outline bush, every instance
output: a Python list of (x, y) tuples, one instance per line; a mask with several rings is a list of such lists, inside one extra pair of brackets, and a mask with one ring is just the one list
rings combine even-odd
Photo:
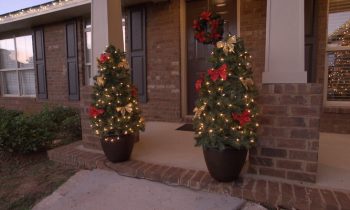
[(54, 108), (46, 108), (41, 112), (37, 114), (28, 115), (21, 112), (11, 110), (7, 110), (0, 108), (0, 150), (17, 153), (27, 153), (45, 150), (52, 147), (54, 139), (62, 139), (70, 141), (74, 139), (80, 138), (81, 134), (80, 119), (78, 112), (71, 108), (59, 107)]

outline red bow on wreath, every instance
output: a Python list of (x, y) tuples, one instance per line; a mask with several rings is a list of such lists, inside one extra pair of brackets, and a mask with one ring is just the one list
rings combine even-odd
[(102, 109), (97, 109), (96, 107), (92, 106), (90, 106), (89, 113), (90, 117), (94, 117), (94, 118), (99, 116), (103, 114), (105, 111)]
[(251, 121), (250, 114), (251, 113), (247, 110), (246, 110), (241, 114), (239, 114), (233, 113), (232, 116), (233, 119), (239, 121), (241, 127), (242, 126), (243, 126)]
[(203, 11), (200, 16), (200, 19), (207, 20), (209, 21), (211, 17), (212, 13), (209, 11)]
[(220, 76), (223, 80), (226, 80), (227, 78), (227, 64), (224, 64), (217, 69), (213, 70), (209, 69), (208, 72), (208, 73), (210, 76), (212, 80), (212, 81), (216, 81)]

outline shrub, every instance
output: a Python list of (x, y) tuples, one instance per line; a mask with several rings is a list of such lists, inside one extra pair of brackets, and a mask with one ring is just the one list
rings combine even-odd
[(17, 153), (27, 153), (45, 150), (53, 146), (53, 141), (58, 138), (71, 141), (71, 140), (79, 138), (81, 135), (80, 118), (78, 112), (70, 108), (60, 107), (50, 108), (45, 108), (41, 113), (29, 115), (21, 112), (11, 110), (7, 110), (0, 108), (0, 150)]

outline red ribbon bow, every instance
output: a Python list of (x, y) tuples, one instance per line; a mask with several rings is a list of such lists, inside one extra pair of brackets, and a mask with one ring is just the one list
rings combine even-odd
[(203, 11), (200, 15), (200, 19), (207, 20), (209, 21), (212, 14), (210, 11)]
[(103, 109), (97, 109), (96, 107), (92, 106), (90, 106), (89, 113), (90, 117), (94, 117), (94, 118), (99, 116), (105, 112)]
[(251, 121), (250, 114), (251, 113), (247, 110), (246, 110), (241, 114), (239, 114), (233, 113), (232, 116), (233, 119), (239, 121), (240, 125), (240, 126), (244, 126), (246, 124)]
[(223, 80), (226, 80), (227, 78), (227, 64), (224, 64), (217, 69), (213, 70), (209, 69), (208, 72), (208, 73), (210, 76), (212, 80), (212, 81), (216, 81), (220, 76)]
[(109, 61), (110, 55), (110, 53), (104, 53), (100, 55), (100, 59), (99, 59), (101, 63), (105, 63), (108, 59)]
[(195, 84), (196, 93), (197, 91), (198, 93), (200, 89), (201, 89), (203, 81), (204, 81), (204, 74), (202, 74), (200, 78), (200, 79), (197, 80)]

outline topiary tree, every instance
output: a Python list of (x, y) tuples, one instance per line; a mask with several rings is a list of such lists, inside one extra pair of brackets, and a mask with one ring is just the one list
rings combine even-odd
[(141, 111), (138, 106), (137, 97), (137, 90), (131, 83), (131, 76), (129, 66), (126, 60), (124, 53), (112, 46), (108, 46), (104, 53), (102, 54), (98, 60), (98, 75), (94, 77), (95, 83), (93, 87), (93, 102), (90, 108), (90, 115), (92, 123), (92, 127), (95, 129), (95, 133), (106, 141), (114, 141), (116, 135), (119, 139), (119, 136), (134, 134), (141, 130), (144, 131), (144, 121), (141, 115)]
[(199, 93), (199, 98), (196, 102), (195, 115), (193, 120), (196, 137), (196, 146), (201, 146), (205, 148), (216, 148), (222, 150), (228, 147), (240, 149), (244, 148), (248, 149), (256, 143), (256, 133), (258, 125), (257, 121), (258, 109), (255, 102), (255, 98), (257, 93), (252, 77), (252, 72), (249, 60), (250, 56), (245, 49), (243, 41), (233, 36), (228, 36), (225, 40), (217, 43), (210, 58), (212, 64), (212, 68), (196, 82), (195, 88)]

